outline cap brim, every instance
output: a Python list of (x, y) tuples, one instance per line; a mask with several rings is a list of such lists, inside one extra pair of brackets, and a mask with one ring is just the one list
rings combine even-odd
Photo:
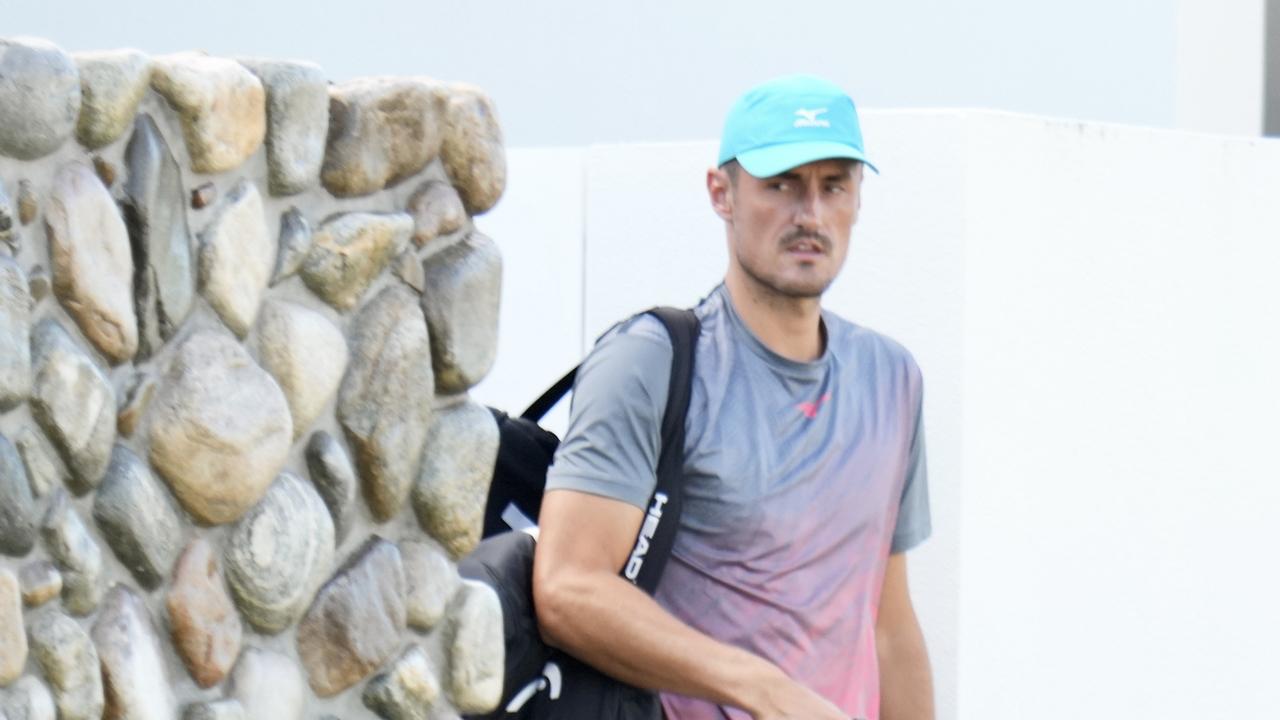
[(878, 175), (878, 169), (868, 161), (861, 151), (847, 144), (835, 142), (799, 142), (797, 143), (785, 143), (746, 151), (739, 154), (736, 158), (741, 166), (751, 175), (758, 178), (771, 177), (807, 163), (821, 160), (842, 158), (860, 161)]

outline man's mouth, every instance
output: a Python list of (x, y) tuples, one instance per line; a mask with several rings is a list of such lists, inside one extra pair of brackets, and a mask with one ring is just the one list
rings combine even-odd
[(784, 250), (789, 254), (810, 257), (814, 257), (826, 254), (827, 250), (827, 245), (819, 238), (806, 236), (795, 239), (785, 243)]

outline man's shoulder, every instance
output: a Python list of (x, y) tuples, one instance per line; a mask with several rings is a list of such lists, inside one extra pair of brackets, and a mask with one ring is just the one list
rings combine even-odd
[(886, 334), (849, 320), (829, 310), (823, 309), (823, 318), (828, 334), (828, 341), (833, 352), (839, 356), (858, 357), (871, 357), (901, 366), (913, 374), (919, 375), (919, 367), (911, 351), (900, 342)]

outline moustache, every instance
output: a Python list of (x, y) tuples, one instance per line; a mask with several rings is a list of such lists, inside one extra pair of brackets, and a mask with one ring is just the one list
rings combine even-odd
[(829, 237), (821, 233), (795, 229), (783, 236), (781, 240), (781, 245), (786, 248), (800, 241), (807, 240), (817, 243), (822, 248), (823, 252), (830, 253), (832, 246), (832, 242)]

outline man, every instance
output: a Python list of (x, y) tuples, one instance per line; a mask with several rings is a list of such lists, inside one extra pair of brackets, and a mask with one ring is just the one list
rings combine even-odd
[(630, 552), (653, 487), (673, 347), (659, 322), (641, 315), (599, 341), (578, 375), (568, 431), (547, 478), (535, 565), (535, 600), (542, 632), (550, 642), (625, 682), (662, 691), (663, 709), (670, 720), (733, 718), (820, 720), (835, 718), (931, 719), (933, 707), (930, 666), (909, 596), (904, 553), (930, 534), (919, 369), (901, 345), (822, 310), (819, 300), (842, 266), (858, 211), (865, 156), (854, 103), (840, 88), (818, 78), (796, 75), (766, 83), (744, 94), (726, 119), (718, 166), (706, 175), (712, 208), (725, 222), (730, 262), (722, 285), (697, 307), (700, 323), (684, 456), (685, 502), (675, 546), (655, 598), (650, 598), (618, 575)]

